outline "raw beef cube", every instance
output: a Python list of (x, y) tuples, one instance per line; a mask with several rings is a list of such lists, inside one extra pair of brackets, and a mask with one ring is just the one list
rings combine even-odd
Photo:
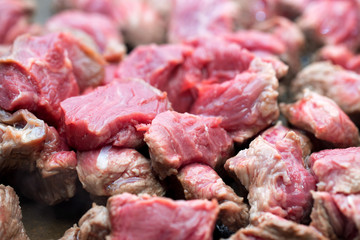
[(35, 8), (34, 4), (29, 1), (25, 0), (2, 0), (0, 3), (0, 44), (10, 44), (14, 41), (16, 37), (29, 31), (29, 27), (30, 25), (29, 20)]
[(237, 196), (233, 189), (224, 183), (222, 179), (218, 175), (211, 167), (202, 164), (194, 163), (195, 164), (190, 164), (181, 169), (177, 176), (184, 190), (185, 198), (188, 199), (209, 199), (207, 200), (215, 199), (218, 201), (220, 210), (219, 214), (219, 218), (222, 223), (228, 227), (231, 231), (235, 231), (242, 227), (248, 226), (248, 220), (249, 216), (248, 211), (248, 206), (243, 202), (243, 198)]
[(325, 191), (333, 193), (340, 193), (349, 194), (360, 193), (360, 147), (354, 147), (353, 148), (324, 150), (316, 153), (312, 153), (308, 161), (312, 170), (318, 181), (317, 186), (317, 191)]
[(133, 149), (120, 148), (111, 146), (106, 146), (100, 149), (84, 152), (78, 152), (77, 155), (78, 161), (77, 170), (79, 178), (85, 190), (97, 196), (109, 196), (126, 192), (134, 194), (139, 194), (146, 193), (150, 195), (156, 195), (160, 196), (164, 195), (165, 191), (153, 174), (151, 170), (150, 161), (141, 155), (140, 153)]
[(232, 236), (229, 240), (252, 240), (256, 239), (277, 240), (286, 240), (290, 239), (297, 240), (305, 239), (320, 240), (327, 240), (324, 236), (313, 227), (311, 227), (293, 222), (282, 218), (277, 216), (270, 213), (263, 213), (254, 220), (253, 225), (246, 228), (242, 228)]
[(354, 72), (345, 70), (341, 66), (336, 66), (328, 62), (319, 62), (308, 65), (300, 72), (292, 83), (292, 91), (298, 98), (302, 98), (302, 90), (306, 88), (328, 97), (335, 101), (344, 112), (348, 114), (356, 113), (360, 113), (360, 76)]
[(359, 135), (358, 130), (354, 123), (350, 119), (338, 106), (336, 103), (329, 98), (307, 90), (305, 90), (303, 98), (292, 104), (280, 104), (281, 111), (286, 117), (290, 123), (301, 129), (307, 130), (315, 135), (319, 139), (327, 141), (334, 144), (335, 146), (344, 147), (349, 147), (359, 145)]
[(143, 140), (143, 131), (137, 129), (142, 124), (149, 124), (156, 115), (171, 108), (165, 93), (163, 93), (141, 80), (133, 79), (117, 81), (102, 87), (99, 87), (86, 95), (74, 97), (65, 100), (61, 104), (64, 122), (63, 122), (68, 144), (76, 149), (81, 151), (92, 150), (107, 144), (124, 147), (135, 147), (140, 145)]
[(13, 185), (19, 186), (24, 195), (47, 204), (51, 205), (73, 197), (75, 193), (75, 186), (77, 177), (75, 168), (77, 163), (75, 153), (69, 150), (63, 139), (61, 139), (55, 128), (49, 126), (26, 110), (20, 110), (12, 114), (0, 110), (0, 171), (3, 176), (8, 174)]
[(312, 192), (314, 200), (314, 206), (311, 215), (312, 220), (311, 225), (320, 231), (323, 235), (329, 239), (333, 240), (340, 239), (358, 239), (360, 235), (359, 233), (360, 227), (360, 195), (351, 195), (333, 194), (325, 192)]
[(12, 187), (8, 186), (0, 185), (0, 209), (1, 213), (0, 226), (0, 239), (29, 240), (24, 228), (22, 221), (22, 217), (21, 208), (19, 203), (19, 199)]
[(141, 239), (154, 240), (162, 239), (167, 240), (174, 239), (175, 235), (177, 240), (208, 240), (212, 239), (212, 234), (217, 216), (219, 211), (216, 200), (211, 201), (205, 200), (193, 200), (185, 201), (181, 200), (175, 201), (167, 198), (153, 197), (146, 195), (139, 197), (126, 193), (113, 196), (107, 201), (107, 207), (109, 212), (111, 225), (111, 233), (109, 240)]
[(281, 217), (298, 222), (306, 218), (311, 208), (311, 196), (310, 191), (315, 189), (315, 178), (304, 168), (303, 161), (303, 153), (300, 138), (295, 132), (290, 131), (282, 138), (273, 143), (266, 141), (263, 137), (259, 136), (251, 142), (249, 148), (241, 151), (234, 157), (227, 160), (225, 166), (226, 170), (236, 176), (249, 192), (248, 197), (250, 205), (250, 217), (252, 218), (259, 212), (269, 212)]
[(232, 1), (228, 0), (201, 0), (197, 1), (187, 0), (174, 0), (173, 2), (168, 33), (168, 38), (169, 42), (180, 42), (197, 37), (212, 37), (216, 35), (220, 35), (226, 33), (231, 32), (233, 28), (233, 22), (235, 14), (235, 7)]
[(198, 96), (190, 111), (191, 113), (200, 115), (221, 117), (222, 119), (220, 126), (229, 132), (234, 141), (241, 143), (250, 138), (268, 126), (279, 117), (279, 111), (277, 101), (278, 91), (277, 93), (278, 82), (273, 67), (269, 64), (257, 59), (251, 63), (249, 70), (237, 75), (235, 79), (218, 84), (210, 84), (206, 83), (198, 85)]
[(360, 30), (360, 12), (358, 4), (356, 1), (348, 1), (336, 0), (330, 1), (324, 0), (326, 1), (313, 1), (306, 7), (304, 12), (298, 21), (299, 25), (312, 41), (316, 41), (322, 44), (329, 45), (338, 45), (342, 44), (354, 50), (358, 48), (360, 44), (360, 36), (358, 33)]
[(149, 128), (145, 134), (144, 139), (149, 148), (152, 163), (152, 167), (162, 180), (167, 176), (177, 174), (180, 168), (191, 163), (197, 162), (206, 164), (213, 168), (221, 166), (226, 158), (229, 157), (233, 149), (233, 142), (224, 129), (220, 127), (221, 119), (217, 118), (198, 116), (186, 113), (182, 114), (174, 111), (167, 111), (156, 116)]
[(103, 15), (95, 13), (89, 13), (73, 10), (69, 10), (55, 15), (47, 21), (46, 28), (50, 31), (68, 31), (81, 40), (83, 40), (82, 35), (86, 34), (86, 36), (91, 38), (92, 43), (96, 43), (96, 50), (102, 54), (107, 61), (118, 61), (122, 59), (126, 52), (126, 48), (122, 42), (122, 37), (115, 24), (111, 19)]

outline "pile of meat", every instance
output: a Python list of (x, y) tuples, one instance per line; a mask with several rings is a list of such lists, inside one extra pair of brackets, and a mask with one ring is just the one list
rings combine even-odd
[(64, 233), (63, 240), (90, 239), (108, 240), (133, 239), (181, 239), (186, 240), (225, 239), (360, 239), (360, 140), (358, 128), (360, 124), (360, 57), (356, 53), (360, 48), (360, 2), (356, 0), (200, 0), (196, 1), (184, 0), (54, 0), (55, 14), (42, 25), (33, 23), (30, 19), (37, 6), (30, 0), (0, 0), (0, 163), (1, 181), (0, 190), (0, 239), (29, 239), (25, 230), (18, 195), (51, 206), (73, 198), (78, 191), (85, 190), (94, 202), (92, 207)]

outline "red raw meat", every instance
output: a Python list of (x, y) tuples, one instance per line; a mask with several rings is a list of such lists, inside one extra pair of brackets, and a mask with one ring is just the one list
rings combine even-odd
[(307, 90), (305, 90), (303, 98), (292, 104), (280, 104), (281, 111), (285, 115), (289, 122), (295, 126), (313, 133), (318, 139), (324, 140), (334, 144), (335, 146), (346, 147), (357, 146), (360, 142), (358, 129), (350, 119), (339, 107), (336, 103), (329, 98)]
[(107, 207), (110, 215), (111, 229), (109, 240), (144, 239), (149, 240), (171, 240), (175, 238), (178, 240), (211, 240), (216, 218), (218, 214), (218, 205), (216, 200), (211, 201), (205, 200), (195, 200), (185, 201), (181, 200), (175, 201), (167, 198), (153, 197), (146, 195), (139, 197), (125, 193), (120, 195), (116, 195), (110, 198), (107, 203)]
[(165, 93), (163, 93), (141, 80), (135, 79), (130, 80), (116, 81), (103, 87), (99, 87), (86, 95), (74, 97), (65, 100), (61, 104), (64, 122), (63, 121), (68, 144), (78, 150), (92, 150), (107, 144), (112, 144), (116, 146), (129, 147), (135, 147), (141, 145), (143, 138), (143, 131), (137, 129), (142, 124), (149, 124), (156, 115), (171, 108)]
[(181, 167), (191, 163), (197, 162), (206, 164), (213, 168), (221, 166), (226, 158), (230, 156), (233, 148), (233, 142), (224, 129), (220, 127), (220, 118), (214, 118), (197, 116), (187, 113), (183, 114), (172, 111), (167, 111), (156, 116), (146, 133), (144, 139), (149, 147), (152, 163), (152, 167), (162, 180), (167, 176), (176, 174)]
[(234, 141), (241, 143), (252, 137), (265, 128), (278, 118), (279, 112), (277, 101), (278, 92), (277, 91), (278, 84), (273, 67), (269, 64), (257, 59), (252, 62), (249, 70), (237, 75), (235, 79), (218, 84), (208, 84), (206, 83), (198, 85), (198, 96), (190, 111), (192, 113), (207, 116), (214, 116), (223, 118), (220, 126), (230, 133)]
[(317, 186), (317, 191), (325, 191), (333, 193), (337, 193), (350, 194), (360, 193), (360, 147), (351, 147), (353, 148), (324, 150), (316, 153), (312, 153), (308, 161), (312, 170), (318, 181)]

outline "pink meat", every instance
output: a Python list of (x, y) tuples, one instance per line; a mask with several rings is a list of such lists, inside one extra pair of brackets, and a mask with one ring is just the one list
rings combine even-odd
[(348, 147), (355, 146), (360, 143), (358, 130), (354, 123), (350, 119), (339, 107), (335, 102), (328, 98), (320, 95), (314, 92), (305, 91), (304, 96), (302, 99), (292, 104), (281, 104), (280, 107), (282, 112), (292, 124), (300, 128), (308, 131), (314, 134), (318, 138), (332, 143), (337, 146)]
[(197, 1), (185, 0), (174, 0), (173, 3), (170, 19), (170, 24), (168, 32), (168, 40), (171, 42), (180, 42), (198, 37), (211, 37), (215, 35), (219, 35), (231, 32), (233, 27), (233, 20), (235, 15), (234, 6), (232, 2), (228, 0), (201, 0)]
[(190, 111), (191, 113), (200, 115), (221, 117), (222, 119), (220, 126), (229, 132), (235, 141), (240, 143), (250, 138), (268, 126), (279, 117), (279, 110), (277, 104), (277, 98), (278, 94), (277, 90), (278, 84), (274, 70), (271, 65), (263, 62), (258, 59), (253, 61), (248, 71), (239, 74), (232, 80), (217, 84), (202, 84), (198, 86), (198, 96)]
[(353, 148), (324, 150), (316, 153), (312, 153), (308, 161), (318, 181), (317, 186), (318, 191), (325, 191), (333, 193), (354, 194), (360, 192), (360, 148), (358, 147), (351, 147)]
[(112, 144), (116, 146), (129, 147), (134, 147), (138, 146), (142, 143), (143, 135), (143, 131), (136, 129), (142, 124), (149, 124), (156, 115), (171, 108), (165, 93), (160, 92), (143, 81), (134, 79), (130, 80), (116, 81), (103, 87), (99, 87), (86, 95), (70, 98), (62, 102), (61, 106), (64, 122), (64, 128), (69, 145), (79, 150), (92, 150), (107, 144)]
[(206, 164), (213, 168), (221, 166), (223, 162), (230, 154), (233, 148), (233, 142), (224, 129), (220, 127), (221, 120), (217, 118), (213, 118), (197, 116), (187, 113), (183, 114), (172, 111), (167, 111), (156, 116), (151, 125), (145, 134), (145, 141), (149, 147), (152, 163), (152, 167), (159, 176), (162, 179), (173, 174), (176, 174), (181, 167), (191, 163), (197, 162)]
[(274, 143), (270, 143), (260, 136), (251, 142), (249, 148), (241, 151), (234, 157), (227, 160), (225, 165), (225, 169), (236, 176), (249, 192), (248, 197), (250, 205), (250, 218), (254, 217), (258, 212), (269, 212), (281, 217), (298, 222), (302, 221), (307, 216), (310, 211), (311, 205), (311, 196), (310, 191), (315, 189), (315, 178), (304, 168), (303, 161), (303, 153), (299, 136), (294, 132), (290, 131), (285, 136)]
[(110, 240), (140, 239), (155, 240), (161, 239), (166, 240), (174, 239), (174, 235), (179, 240), (211, 240), (216, 218), (218, 214), (218, 206), (216, 201), (198, 200), (185, 201), (181, 200), (175, 201), (167, 198), (151, 197), (147, 194), (140, 197), (125, 193), (125, 194), (113, 196), (108, 200), (107, 207), (109, 211), (111, 226), (111, 233), (109, 237)]

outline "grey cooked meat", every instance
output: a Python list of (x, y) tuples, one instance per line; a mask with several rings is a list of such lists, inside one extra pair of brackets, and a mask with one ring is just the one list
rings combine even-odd
[(312, 221), (310, 225), (314, 227), (320, 231), (324, 236), (332, 240), (339, 239), (359, 239), (360, 235), (360, 195), (356, 194), (345, 195), (341, 194), (333, 194), (326, 192), (312, 192), (314, 200), (314, 206), (312, 211), (311, 216)]
[(165, 194), (165, 190), (161, 185), (152, 172), (149, 160), (133, 149), (122, 148), (114, 147), (110, 145), (100, 149), (84, 152), (78, 152), (77, 155), (78, 161), (77, 170), (79, 178), (85, 190), (97, 196), (109, 196), (126, 192), (134, 194), (145, 194), (161, 196)]
[(157, 115), (144, 136), (144, 140), (148, 145), (151, 157), (152, 167), (161, 179), (171, 175), (177, 174), (179, 169), (184, 166), (191, 163), (197, 162), (206, 164), (213, 168), (221, 167), (226, 158), (229, 157), (233, 149), (233, 144), (232, 140), (224, 129), (220, 127), (221, 119), (218, 118), (198, 116), (186, 113), (182, 114), (174, 111), (167, 111)]
[(312, 171), (317, 179), (317, 191), (324, 191), (333, 193), (354, 194), (360, 194), (360, 147), (351, 147), (353, 148), (333, 149), (323, 150), (319, 152), (313, 153), (309, 157), (308, 161)]
[(250, 219), (254, 217), (259, 212), (269, 212), (281, 217), (298, 222), (300, 222), (306, 218), (311, 209), (311, 196), (310, 191), (315, 189), (315, 179), (305, 168), (303, 162), (303, 152), (300, 138), (294, 131), (288, 131), (284, 137), (273, 142), (265, 139), (260, 135), (252, 141), (248, 149), (242, 150), (234, 157), (227, 160), (225, 165), (225, 169), (239, 180), (245, 187), (249, 191), (248, 198), (250, 205)]
[(75, 182), (77, 178), (75, 169), (76, 165), (76, 156), (74, 152), (70, 151), (64, 141), (60, 137), (55, 128), (49, 126), (26, 110), (20, 110), (12, 114), (6, 112), (2, 110), (0, 112), (0, 171), (4, 174), (10, 171), (14, 173), (10, 181), (17, 185), (22, 186), (23, 193), (35, 199), (51, 205), (74, 196), (75, 192)]
[(194, 163), (186, 166), (180, 170), (177, 176), (184, 190), (185, 198), (188, 199), (209, 199), (207, 200), (215, 199), (218, 201), (220, 210), (219, 217), (220, 221), (232, 231), (235, 231), (247, 225), (249, 216), (247, 204), (244, 203), (242, 197), (237, 196), (233, 189), (224, 183), (220, 177), (211, 167), (202, 164)]
[(256, 217), (249, 227), (241, 229), (232, 236), (231, 236), (229, 240), (251, 240), (255, 239), (278, 240), (286, 240), (290, 239), (295, 240), (309, 239), (314, 240), (326, 240), (327, 238), (325, 237), (313, 227), (300, 224), (282, 218), (277, 216), (270, 213), (263, 213)]
[(0, 185), (0, 210), (1, 214), (0, 221), (0, 238), (10, 240), (29, 240), (24, 228), (22, 221), (22, 216), (21, 209), (19, 203), (19, 199), (14, 190), (9, 186)]
[(339, 147), (346, 147), (357, 146), (360, 142), (358, 129), (348, 116), (342, 111), (336, 103), (329, 98), (310, 91), (305, 89), (303, 96), (299, 101), (291, 104), (280, 104), (280, 108), (282, 112), (289, 121), (289, 122), (297, 127), (308, 131), (314, 134), (316, 138), (330, 142)]

